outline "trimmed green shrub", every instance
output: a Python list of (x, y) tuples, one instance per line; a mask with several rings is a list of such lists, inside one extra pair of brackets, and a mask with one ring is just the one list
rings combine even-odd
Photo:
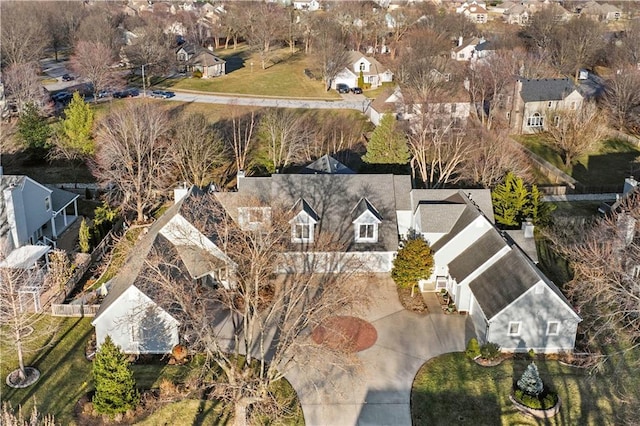
[(487, 342), (480, 347), (480, 354), (484, 359), (491, 360), (496, 359), (500, 354), (500, 347), (497, 343)]
[(531, 359), (535, 359), (535, 357), (536, 355), (534, 350), (532, 349), (531, 348), (528, 352), (528, 354)]
[(523, 390), (519, 389), (514, 389), (514, 397), (516, 401), (525, 406), (529, 408), (536, 409), (540, 409), (544, 410), (549, 409), (553, 407), (557, 404), (558, 400), (557, 393), (546, 390), (544, 393), (538, 396), (534, 396), (526, 394)]
[(480, 356), (480, 346), (476, 338), (471, 338), (468, 343), (465, 352), (466, 356), (472, 360)]
[(194, 70), (192, 74), (193, 77), (196, 78), (202, 78), (203, 72), (199, 70)]
[(357, 87), (364, 89), (365, 85), (363, 71), (361, 70), (359, 75), (357, 83)]
[(90, 243), (90, 230), (87, 224), (85, 219), (83, 217), (79, 230), (79, 243), (80, 249), (82, 253), (89, 253), (91, 248)]

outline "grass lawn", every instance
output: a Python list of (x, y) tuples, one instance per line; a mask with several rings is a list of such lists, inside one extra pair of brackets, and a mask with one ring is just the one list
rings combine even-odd
[(230, 410), (225, 410), (221, 402), (209, 400), (208, 401), (187, 399), (169, 404), (156, 411), (142, 422), (137, 423), (137, 425), (144, 426), (152, 426), (179, 425), (202, 425), (206, 424), (213, 425), (220, 425), (231, 424)]
[(300, 52), (291, 55), (288, 49), (281, 49), (273, 53), (276, 58), (275, 63), (268, 63), (266, 69), (262, 69), (259, 56), (243, 47), (237, 50), (227, 49), (221, 49), (215, 52), (227, 61), (227, 75), (210, 79), (187, 78), (164, 80), (160, 85), (176, 89), (223, 93), (231, 93), (248, 95), (271, 96), (329, 99), (341, 99), (335, 90), (326, 91), (322, 81), (310, 79), (304, 75), (304, 68), (314, 69), (312, 58)]
[(583, 184), (589, 186), (619, 185), (621, 190), (625, 178), (629, 176), (632, 170), (638, 170), (640, 166), (640, 148), (623, 141), (610, 139), (603, 142), (591, 152), (579, 157), (572, 167), (568, 169), (564, 166), (563, 162), (558, 153), (545, 143), (542, 135), (528, 135), (518, 137), (519, 141), (532, 151), (545, 159), (555, 166), (564, 171)]
[[(508, 360), (495, 367), (483, 367), (467, 359), (463, 353), (454, 353), (440, 356), (424, 364), (414, 379), (411, 397), (411, 412), (414, 425), (536, 425), (540, 424), (557, 425), (573, 424), (578, 425), (597, 425), (617, 423), (617, 415), (623, 404), (619, 403), (615, 379), (623, 377), (632, 390), (640, 388), (640, 377), (630, 367), (615, 374), (611, 371), (592, 373), (588, 370), (565, 366), (555, 361), (536, 360), (543, 382), (558, 392), (561, 400), (561, 407), (558, 415), (545, 421), (540, 421), (521, 415), (508, 400), (514, 379), (518, 379), (528, 364), (529, 360)], [(621, 368), (619, 362), (615, 368)]]

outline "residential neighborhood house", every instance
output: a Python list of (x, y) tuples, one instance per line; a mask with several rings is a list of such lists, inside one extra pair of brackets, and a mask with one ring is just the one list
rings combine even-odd
[(226, 61), (216, 56), (213, 52), (212, 46), (207, 49), (202, 48), (193, 44), (185, 43), (178, 48), (176, 52), (176, 56), (178, 63), (178, 67), (181, 72), (185, 72), (192, 73), (198, 71), (202, 73), (202, 78), (211, 78), (225, 75), (226, 71)]
[[(337, 273), (352, 271), (386, 274), (390, 272), (400, 241), (413, 230), (428, 240), (434, 251), (435, 268), (431, 277), (419, 284), (422, 291), (448, 290), (459, 311), (470, 314), (478, 340), (498, 343), (505, 351), (523, 352), (533, 349), (537, 352), (571, 351), (574, 347), (577, 325), (581, 320), (558, 289), (507, 235), (494, 226), (490, 190), (445, 189), (435, 190), (412, 189), (410, 177), (387, 174), (367, 175), (332, 173), (305, 174), (276, 174), (269, 177), (238, 177), (238, 192), (212, 194), (242, 229), (257, 229), (269, 219), (274, 209), (288, 211), (292, 243), (283, 255), (287, 266), (274, 272), (285, 274), (300, 269)], [(180, 325), (171, 314), (171, 308), (144, 276), (145, 260), (155, 245), (163, 248), (162, 252), (180, 259), (183, 272), (196, 284), (203, 279), (233, 289), (233, 262), (216, 245), (216, 235), (204, 237), (181, 211), (200, 192), (192, 188), (151, 227), (123, 268), (110, 285), (109, 293), (94, 320), (99, 344), (108, 334), (128, 353), (166, 353), (179, 341)], [(307, 251), (321, 236), (342, 244), (339, 252), (319, 252)]]
[(371, 88), (379, 87), (383, 83), (393, 81), (393, 73), (389, 68), (382, 65), (374, 58), (366, 56), (358, 52), (352, 51), (349, 54), (349, 65), (336, 75), (332, 82), (331, 87), (335, 89), (337, 84), (345, 84), (351, 87), (358, 87), (358, 78), (362, 72), (365, 85), (370, 85)]

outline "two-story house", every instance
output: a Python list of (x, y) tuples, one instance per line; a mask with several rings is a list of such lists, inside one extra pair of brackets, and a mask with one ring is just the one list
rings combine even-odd
[(554, 110), (573, 110), (581, 108), (584, 97), (570, 78), (540, 79), (532, 79), (518, 78), (515, 83), (513, 95), (508, 96), (512, 102), (507, 102), (511, 107), (506, 109), (507, 119), (512, 130), (519, 133), (528, 134), (543, 130), (547, 125), (554, 124), (546, 122)]
[(488, 56), (491, 52), (490, 43), (483, 38), (475, 37), (469, 37), (467, 38), (459, 37), (457, 44), (451, 51), (450, 54), (451, 59), (462, 62), (466, 62), (481, 59)]
[(466, 2), (462, 5), (456, 8), (456, 13), (462, 14), (466, 17), (471, 21), (477, 24), (485, 24), (488, 20), (488, 13), (486, 4), (475, 0), (474, 0), (469, 3)]
[(331, 87), (335, 89), (337, 84), (345, 84), (351, 87), (358, 87), (358, 79), (362, 73), (364, 79), (364, 83), (370, 85), (371, 88), (379, 87), (383, 83), (393, 81), (393, 73), (389, 68), (384, 66), (374, 58), (366, 56), (358, 52), (352, 51), (349, 54), (349, 65), (336, 75), (332, 82)]

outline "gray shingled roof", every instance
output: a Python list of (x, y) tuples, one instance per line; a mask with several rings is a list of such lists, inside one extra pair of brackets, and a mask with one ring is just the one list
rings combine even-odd
[(422, 232), (437, 233), (448, 233), (456, 223), (466, 208), (466, 204), (453, 204), (420, 202), (417, 211), (419, 218)]
[(480, 212), (476, 208), (469, 206), (467, 206), (449, 233), (444, 236), (437, 241), (431, 246), (434, 251), (437, 251), (450, 241), (467, 226), (473, 222), (476, 218), (480, 216)]
[(527, 261), (518, 248), (514, 247), (511, 251), (501, 258), (470, 283), (470, 288), (479, 304), (487, 319), (491, 319), (529, 289), (542, 279), (537, 270)]
[(557, 79), (527, 79), (521, 78), (520, 80), (522, 84), (521, 95), (522, 99), (526, 102), (549, 101), (557, 101), (565, 99), (570, 94), (577, 89), (571, 80), (567, 78)]
[(303, 174), (314, 174), (318, 173), (327, 174), (354, 174), (355, 172), (334, 158), (328, 155), (324, 155), (305, 167), (301, 172)]
[(488, 260), (506, 246), (506, 244), (499, 234), (497, 230), (491, 229), (450, 262), (448, 266), (450, 274), (459, 284)]
[(79, 198), (79, 195), (71, 192), (60, 189), (54, 186), (46, 185), (52, 192), (52, 208), (55, 212), (59, 211), (75, 199)]
[(493, 207), (490, 190), (486, 189), (466, 189), (462, 190), (458, 189), (413, 189), (410, 194), (411, 204), (411, 210), (415, 211), (420, 201), (427, 200), (430, 202), (446, 202), (460, 204), (466, 203), (466, 200), (460, 195), (460, 191), (469, 199), (478, 206), (484, 215), (488, 218), (491, 223), (495, 222), (494, 218)]
[[(396, 251), (398, 246), (398, 240), (396, 214), (396, 202), (393, 189), (401, 188), (407, 185), (406, 192), (410, 191), (410, 179), (403, 179), (396, 180), (392, 174), (361, 175), (319, 174), (275, 174), (270, 177), (270, 198), (273, 206), (279, 205), (286, 209), (292, 208), (300, 198), (304, 199), (320, 218), (316, 226), (317, 232), (330, 233), (334, 238), (349, 244), (348, 251)], [(377, 243), (353, 243), (352, 210), (358, 206), (362, 198), (366, 198), (383, 219), (379, 226)], [(239, 187), (239, 195), (251, 194), (254, 190), (253, 178), (244, 178)]]

